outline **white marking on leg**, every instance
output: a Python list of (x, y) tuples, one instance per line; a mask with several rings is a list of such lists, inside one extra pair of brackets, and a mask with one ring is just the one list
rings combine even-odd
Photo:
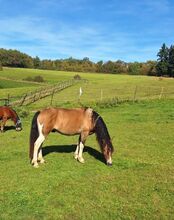
[(74, 157), (77, 161), (78, 157), (79, 151), (79, 146), (80, 148), (79, 144), (77, 144), (76, 151), (74, 153)]
[(82, 155), (84, 147), (83, 143), (81, 141), (80, 143), (80, 147), (78, 157), (79, 162), (84, 163), (84, 159)]
[(33, 166), (37, 168), (38, 166), (38, 161), (37, 163), (38, 157), (38, 151), (41, 145), (45, 139), (45, 138), (42, 132), (43, 124), (41, 125), (38, 121), (38, 126), (39, 136), (36, 141), (34, 145), (34, 150), (32, 162)]
[(40, 147), (38, 156), (38, 160), (41, 164), (44, 163), (45, 163), (45, 161), (42, 154), (42, 148)]

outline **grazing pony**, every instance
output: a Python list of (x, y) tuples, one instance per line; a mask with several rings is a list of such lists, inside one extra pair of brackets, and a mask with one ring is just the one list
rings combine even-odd
[(31, 162), (34, 167), (38, 167), (38, 162), (45, 163), (42, 154), (42, 144), (50, 132), (54, 132), (56, 131), (61, 134), (68, 135), (79, 135), (79, 139), (78, 142), (77, 147), (74, 154), (75, 159), (84, 164), (84, 159), (82, 155), (85, 142), (86, 138), (90, 135), (94, 133), (96, 134), (96, 138), (99, 144), (107, 165), (112, 165), (112, 158), (111, 158), (113, 151), (113, 147), (110, 136), (107, 129), (106, 125), (101, 116), (90, 108), (78, 108), (74, 109), (54, 108), (48, 108), (41, 111), (36, 112), (33, 118), (31, 127), (30, 138), (30, 150), (29, 155)]
[(0, 128), (1, 132), (3, 132), (5, 127), (6, 122), (9, 118), (10, 119), (14, 122), (16, 131), (20, 131), (22, 130), (22, 126), (21, 121), (15, 110), (14, 110), (11, 108), (7, 106), (0, 106), (0, 122), (1, 120)]

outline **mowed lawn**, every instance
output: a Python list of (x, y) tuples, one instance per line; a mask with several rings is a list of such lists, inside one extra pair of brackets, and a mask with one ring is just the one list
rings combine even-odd
[[(174, 120), (174, 104), (173, 100), (162, 100), (133, 103), (125, 103), (112, 108), (98, 108), (96, 109), (103, 118), (107, 125), (110, 134), (112, 138), (115, 149), (113, 156), (113, 167), (108, 167), (105, 165), (97, 143), (94, 136), (88, 137), (84, 152), (85, 164), (81, 164), (73, 158), (73, 154), (78, 136), (69, 137), (54, 133), (49, 135), (43, 146), (45, 158), (47, 162), (36, 169), (30, 165), (28, 157), (28, 146), (31, 121), (34, 113), (30, 109), (28, 117), (22, 118), (23, 125), (23, 129), (20, 133), (12, 129), (0, 134), (0, 164), (1, 168), (0, 177), (1, 182), (0, 187), (0, 219), (72, 219), (76, 220), (87, 219), (110, 219), (174, 219), (174, 144), (173, 140)], [(38, 106), (33, 106), (33, 111)], [(13, 125), (9, 121), (7, 125)]]

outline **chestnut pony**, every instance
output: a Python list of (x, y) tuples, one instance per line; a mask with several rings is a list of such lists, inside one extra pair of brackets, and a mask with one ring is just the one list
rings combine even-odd
[(16, 131), (20, 131), (22, 130), (22, 126), (21, 121), (16, 112), (16, 111), (11, 108), (7, 106), (0, 106), (0, 122), (1, 120), (0, 128), (1, 132), (3, 132), (5, 127), (6, 122), (9, 118), (10, 119), (14, 122)]
[(42, 155), (42, 144), (50, 132), (54, 132), (56, 131), (61, 134), (68, 135), (79, 135), (79, 139), (78, 142), (77, 147), (74, 154), (75, 159), (84, 164), (84, 159), (82, 155), (85, 142), (88, 136), (94, 133), (96, 134), (96, 138), (99, 144), (107, 165), (112, 165), (112, 158), (111, 158), (113, 151), (113, 147), (110, 136), (107, 129), (106, 125), (101, 116), (90, 108), (78, 108), (74, 109), (54, 108), (48, 108), (41, 111), (36, 112), (33, 118), (31, 127), (30, 138), (30, 150), (29, 154), (31, 162), (34, 167), (38, 167), (38, 162), (43, 163), (45, 162)]

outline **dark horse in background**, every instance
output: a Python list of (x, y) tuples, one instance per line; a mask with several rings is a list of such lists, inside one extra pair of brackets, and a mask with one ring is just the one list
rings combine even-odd
[(11, 108), (7, 106), (0, 106), (0, 128), (1, 132), (3, 132), (5, 127), (5, 125), (7, 121), (7, 120), (11, 119), (14, 123), (16, 131), (20, 131), (22, 130), (22, 126), (21, 121), (15, 110), (14, 110)]
[(84, 159), (82, 155), (85, 142), (88, 136), (94, 133), (96, 134), (96, 138), (99, 144), (107, 165), (112, 165), (112, 159), (113, 147), (110, 136), (107, 129), (106, 125), (101, 116), (91, 108), (63, 109), (65, 108), (48, 108), (41, 111), (36, 112), (33, 118), (31, 127), (30, 138), (30, 151), (29, 155), (31, 160), (31, 162), (34, 167), (38, 167), (38, 162), (45, 163), (42, 154), (42, 144), (50, 132), (56, 131), (61, 134), (68, 135), (79, 135), (79, 140), (74, 155), (75, 159), (84, 164)]

